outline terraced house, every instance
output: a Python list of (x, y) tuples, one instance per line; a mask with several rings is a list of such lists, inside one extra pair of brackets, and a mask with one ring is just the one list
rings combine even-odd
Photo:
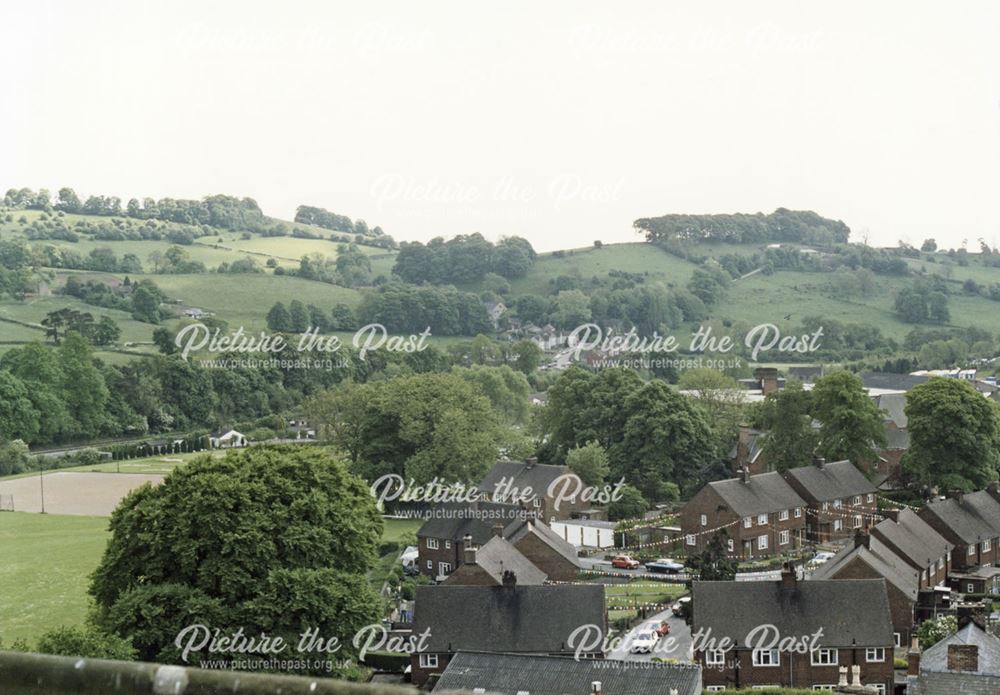
[[(773, 687), (829, 690), (839, 682), (839, 667), (859, 666), (861, 683), (883, 694), (893, 692), (893, 630), (886, 582), (882, 579), (858, 579), (827, 581), (798, 581), (794, 567), (786, 567), (779, 582), (693, 582), (693, 634), (708, 635), (717, 641), (698, 640), (694, 659), (702, 666), (704, 689), (709, 692), (731, 689)], [(773, 626), (781, 638), (793, 638), (803, 649), (777, 648), (778, 642), (764, 639), (761, 626)], [(720, 638), (728, 638), (733, 648), (721, 649)]]
[(813, 465), (789, 469), (783, 476), (791, 486), (807, 503), (806, 540), (817, 543), (850, 538), (857, 529), (866, 529), (875, 524), (877, 511), (876, 488), (860, 470), (850, 461), (827, 462), (822, 458), (814, 458)]
[(773, 472), (751, 475), (744, 469), (740, 477), (708, 483), (685, 504), (680, 513), (680, 521), (685, 549), (689, 552), (700, 552), (718, 529), (724, 529), (728, 537), (728, 549), (731, 554), (743, 558), (768, 557), (800, 548), (805, 530), (805, 502), (779, 473)]
[(982, 566), (996, 565), (998, 561), (998, 544), (1000, 540), (1000, 504), (989, 490), (967, 493), (954, 492), (949, 498), (930, 502), (919, 513), (921, 518), (954, 546), (951, 557), (953, 571), (971, 569)]

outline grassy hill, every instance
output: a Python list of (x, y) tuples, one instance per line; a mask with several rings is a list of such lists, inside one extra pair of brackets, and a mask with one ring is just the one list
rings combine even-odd
[[(893, 309), (896, 294), (920, 274), (940, 276), (949, 287), (950, 327), (974, 326), (1000, 334), (1000, 305), (988, 298), (963, 292), (963, 283), (970, 279), (981, 285), (1000, 283), (1000, 268), (985, 266), (974, 253), (963, 266), (943, 252), (905, 259), (912, 276), (876, 275), (871, 289), (866, 294), (846, 293), (837, 272), (776, 271), (772, 276), (759, 273), (734, 281), (724, 301), (711, 310), (711, 319), (776, 324), (784, 330), (794, 330), (805, 315), (816, 315), (843, 322), (877, 325), (885, 336), (901, 340), (915, 326), (900, 321)], [(111, 248), (118, 257), (134, 253), (147, 271), (132, 278), (148, 277), (180, 304), (209, 311), (231, 324), (253, 330), (264, 329), (264, 316), (273, 302), (298, 300), (329, 310), (338, 303), (356, 306), (362, 294), (354, 289), (267, 272), (259, 274), (151, 274), (150, 254), (171, 248), (170, 241), (103, 241), (81, 236), (79, 241), (39, 240), (28, 243), (72, 249), (84, 257), (97, 247)], [(564, 276), (576, 279), (585, 290), (594, 278), (606, 280), (613, 270), (643, 275), (647, 282), (683, 289), (699, 265), (650, 243), (638, 242), (574, 249), (540, 255), (526, 276), (512, 281), (508, 303), (521, 294), (555, 295), (554, 279)], [(269, 259), (285, 269), (297, 268), (300, 257), (311, 253), (335, 258), (338, 244), (328, 240), (329, 230), (287, 222), (288, 230), (297, 229), (323, 238), (266, 237), (225, 230), (197, 238), (193, 244), (182, 246), (189, 256), (212, 270), (221, 264), (252, 256), (262, 268)], [(127, 313), (90, 306), (69, 297), (51, 294), (22, 301), (0, 300), (0, 350), (44, 335), (38, 324), (47, 312), (65, 306), (111, 317), (122, 327), (124, 343), (149, 343), (154, 326), (134, 321)], [(727, 254), (747, 256), (764, 251), (766, 244), (688, 242), (684, 247), (689, 258), (720, 257)], [(0, 221), (0, 239), (25, 238), (29, 225), (43, 214), (37, 211), (13, 211), (13, 221)], [(390, 276), (396, 252), (370, 246), (360, 247), (371, 259), (374, 276)], [(51, 287), (59, 287), (70, 273), (100, 277), (107, 273), (49, 270)], [(70, 227), (82, 219), (95, 224), (113, 222), (113, 218), (66, 215), (61, 220)], [(185, 229), (185, 225), (161, 223), (161, 229)], [(470, 291), (482, 291), (481, 282), (462, 287)], [(123, 359), (122, 354), (108, 353), (108, 359)]]

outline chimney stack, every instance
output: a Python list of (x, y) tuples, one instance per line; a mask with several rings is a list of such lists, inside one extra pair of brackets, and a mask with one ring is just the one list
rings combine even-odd
[(472, 538), (471, 534), (466, 534), (463, 539), (464, 564), (468, 564), (473, 565), (477, 564), (477, 551), (472, 542)]
[(813, 456), (813, 464), (817, 469), (823, 469), (825, 465), (826, 461), (824, 457), (820, 456)]
[(763, 395), (766, 396), (778, 390), (778, 370), (775, 368), (759, 368), (754, 371), (754, 378), (758, 380)]
[(601, 681), (593, 681), (591, 684), (591, 695), (600, 695), (602, 687)]
[(795, 590), (797, 583), (797, 573), (793, 562), (785, 562), (781, 574), (781, 586), (782, 590)]
[(907, 653), (907, 676), (919, 676), (920, 670), (921, 650), (919, 644), (919, 640), (916, 636), (911, 639), (911, 645)]
[(749, 469), (745, 466), (740, 469), (740, 473), (742, 480), (744, 484), (749, 484), (751, 481), (751, 477)]
[(851, 673), (852, 679), (851, 686), (859, 688), (861, 687), (860, 673), (861, 669), (860, 665), (855, 664), (851, 666)]
[(843, 687), (848, 686), (847, 673), (848, 670), (847, 667), (842, 665), (838, 669), (839, 677), (838, 686)]
[(978, 672), (979, 668), (978, 659), (978, 645), (972, 644), (949, 644), (947, 655), (947, 667), (949, 671), (955, 671)]
[(516, 574), (511, 570), (504, 570), (501, 578), (503, 587), (508, 588), (514, 588), (516, 585)]
[(504, 527), (502, 523), (497, 523), (492, 526), (493, 535), (494, 537), (503, 538), (503, 533)]
[(870, 537), (868, 533), (860, 528), (856, 530), (854, 537), (854, 547), (857, 548), (859, 547), (870, 548)]
[(536, 465), (538, 461), (537, 457), (528, 457), (525, 462), (525, 469), (528, 470), (532, 469)]

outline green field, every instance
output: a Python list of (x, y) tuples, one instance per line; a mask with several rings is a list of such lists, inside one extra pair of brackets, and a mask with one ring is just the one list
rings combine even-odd
[(667, 605), (686, 591), (685, 585), (681, 583), (674, 583), (637, 580), (622, 584), (605, 584), (605, 600), (609, 621), (634, 615), (638, 608), (647, 607), (651, 614), (665, 609)]
[(14, 512), (0, 513), (0, 637), (7, 644), (19, 638), (32, 642), (45, 631), (64, 625), (77, 625), (83, 622), (88, 609), (87, 589), (90, 575), (98, 564), (108, 537), (106, 518), (46, 515)]
[(414, 535), (423, 523), (420, 519), (404, 519), (384, 518), (383, 541), (391, 541), (400, 542), (404, 536)]

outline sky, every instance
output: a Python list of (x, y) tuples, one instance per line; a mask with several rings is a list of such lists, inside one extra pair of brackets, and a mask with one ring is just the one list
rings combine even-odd
[(910, 0), (813, 2), (768, 0), (717, 2), (458, 1), (310, 2), (0, 2), (0, 189), (73, 187), (81, 195), (194, 198), (217, 193), (254, 197), (271, 216), (291, 219), (298, 204), (316, 205), (379, 226), (400, 241), (478, 232), (491, 239), (520, 234), (541, 250), (640, 240), (632, 221), (668, 213), (769, 212), (778, 207), (812, 210), (850, 225), (853, 240), (888, 246), (933, 237), (945, 248), (981, 238), (1000, 246), (1000, 3), (990, 0), (923, 2)]

